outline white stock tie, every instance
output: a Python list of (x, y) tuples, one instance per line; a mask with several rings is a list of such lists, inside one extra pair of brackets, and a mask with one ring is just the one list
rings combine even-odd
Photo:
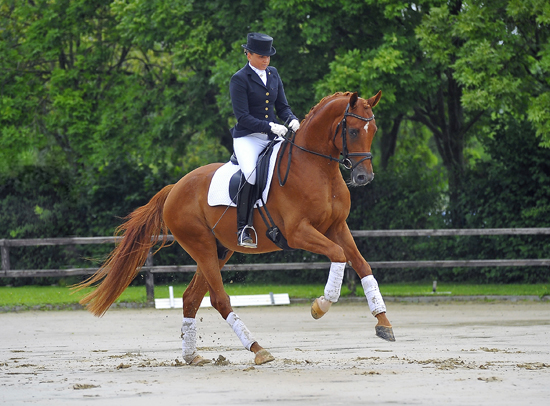
[(265, 71), (259, 74), (260, 78), (264, 84), (265, 86), (266, 84), (266, 80), (267, 82), (266, 75)]

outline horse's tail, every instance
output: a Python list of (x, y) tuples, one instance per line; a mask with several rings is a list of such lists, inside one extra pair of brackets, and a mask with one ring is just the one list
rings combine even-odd
[(151, 248), (162, 238), (162, 242), (157, 251), (166, 245), (168, 229), (163, 219), (163, 208), (168, 195), (175, 185), (168, 185), (159, 192), (145, 205), (133, 211), (122, 225), (117, 228), (116, 235), (122, 235), (122, 240), (110, 254), (105, 262), (97, 272), (89, 278), (81, 283), (74, 286), (76, 290), (97, 285), (96, 289), (80, 300), (81, 304), (86, 306), (91, 313), (99, 317), (103, 315), (128, 286), (137, 275), (144, 264)]

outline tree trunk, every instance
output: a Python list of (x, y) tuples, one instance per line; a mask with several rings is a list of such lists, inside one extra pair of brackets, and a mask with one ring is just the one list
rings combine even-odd
[(382, 169), (386, 169), (390, 159), (395, 153), (396, 143), (397, 139), (397, 135), (402, 121), (404, 116), (403, 114), (399, 114), (393, 121), (393, 124), (390, 131), (384, 131), (382, 135), (381, 142), (382, 155), (381, 156), (381, 165)]
[[(448, 174), (449, 200), (448, 213), (453, 227), (458, 228), (463, 227), (465, 215), (460, 198), (462, 191), (464, 171), (465, 170), (464, 153), (465, 134), (472, 124), (480, 118), (481, 114), (473, 118), (469, 124), (465, 124), (463, 108), (461, 103), (462, 89), (453, 76), (453, 71), (449, 69), (441, 73), (442, 83), (435, 96), (430, 95), (423, 99), (421, 104), (414, 108), (415, 114), (410, 118), (427, 126), (433, 134), (438, 150)], [(443, 83), (447, 84), (446, 88)]]

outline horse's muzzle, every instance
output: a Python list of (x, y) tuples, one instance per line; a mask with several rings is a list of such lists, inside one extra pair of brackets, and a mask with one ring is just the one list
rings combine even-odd
[(371, 182), (374, 178), (374, 173), (370, 173), (365, 171), (366, 170), (353, 170), (351, 176), (351, 185), (354, 186), (364, 186)]

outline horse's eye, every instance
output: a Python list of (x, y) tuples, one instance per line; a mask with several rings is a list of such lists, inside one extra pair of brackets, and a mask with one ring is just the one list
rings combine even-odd
[(358, 135), (358, 130), (356, 129), (350, 129), (349, 132), (351, 137), (357, 137)]

